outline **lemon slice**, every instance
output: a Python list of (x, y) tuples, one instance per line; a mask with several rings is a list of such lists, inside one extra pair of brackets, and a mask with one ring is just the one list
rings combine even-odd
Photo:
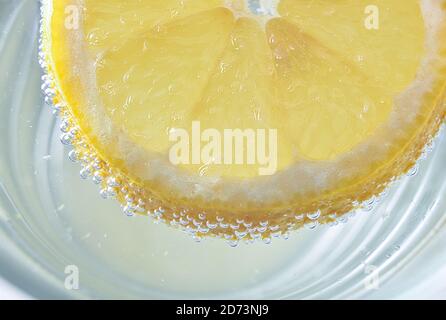
[(268, 238), (305, 225), (329, 222), (360, 206), (362, 202), (381, 193), (392, 180), (409, 170), (440, 127), (445, 117), (444, 91), (446, 79), (446, 0), (375, 0), (372, 5), (367, 0), (159, 0), (137, 1), (105, 0), (46, 0), (42, 7), (42, 62), (47, 72), (44, 89), (63, 118), (63, 142), (75, 146), (70, 156), (83, 164), (82, 177), (93, 176), (94, 181), (102, 186), (103, 197), (116, 196), (128, 214), (148, 213), (163, 221), (179, 226), (197, 236), (210, 235), (234, 239)]

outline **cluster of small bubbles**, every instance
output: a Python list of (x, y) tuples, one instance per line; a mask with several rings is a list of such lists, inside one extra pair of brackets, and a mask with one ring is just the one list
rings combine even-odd
[(103, 176), (101, 172), (99, 171), (95, 171), (93, 175), (92, 179), (95, 184), (100, 184), (103, 180)]
[(357, 211), (353, 210), (351, 211), (346, 214), (348, 217), (348, 218), (352, 218), (356, 216), (356, 212)]
[(328, 215), (329, 218), (333, 220), (336, 220), (338, 216), (337, 215), (336, 213), (332, 213)]
[(47, 104), (53, 104), (53, 100), (56, 95), (56, 91), (51, 87), (47, 87), (44, 91), (45, 99), (44, 99)]
[(108, 187), (104, 186), (106, 187), (101, 188), (99, 192), (102, 198), (106, 199), (115, 197), (116, 195), (116, 190), (114, 188)]
[(87, 42), (92, 46), (95, 46), (99, 44), (99, 38), (97, 34), (93, 31), (88, 34), (86, 38)]
[(287, 223), (287, 229), (290, 231), (295, 229), (296, 228), (296, 224), (291, 222)]
[(193, 218), (192, 223), (195, 227), (200, 227), (202, 224), (202, 222), (194, 219)]
[(153, 216), (157, 219), (162, 219), (162, 218), (164, 214), (164, 209), (162, 208), (158, 208), (153, 211)]
[(86, 179), (89, 178), (92, 173), (91, 168), (88, 164), (87, 166), (82, 167), (82, 169), (80, 171), (80, 176), (82, 179)]
[(60, 103), (54, 103), (56, 104), (51, 104), (52, 108), (52, 112), (55, 116), (59, 116), (64, 108), (66, 106)]
[(116, 177), (111, 176), (107, 178), (107, 185), (110, 187), (119, 187), (120, 185), (117, 180)]
[[(38, 42), (38, 61), (41, 68), (45, 70), (47, 67), (47, 65), (45, 60), (45, 56), (43, 42), (44, 29), (43, 31), (44, 21), (42, 17), (39, 22), (40, 24), (40, 35)], [(43, 18), (43, 10), (41, 7), (41, 15)], [(46, 74), (43, 76), (47, 76)], [(44, 80), (43, 77), (42, 80)]]
[(46, 92), (46, 90), (50, 88), (52, 83), (52, 78), (48, 74), (44, 74), (41, 78), (42, 82), (41, 88), (42, 92)]
[(371, 197), (371, 198), (365, 201), (362, 206), (362, 210), (366, 212), (369, 212), (373, 210), (374, 209), (375, 201), (376, 200), (375, 197)]
[(138, 199), (138, 201), (135, 209), (137, 209), (135, 210), (141, 213), (145, 211), (145, 203), (142, 199)]
[(178, 221), (174, 219), (170, 220), (169, 224), (173, 227), (179, 226), (178, 225)]
[(331, 220), (333, 221), (329, 221), (328, 224), (329, 227), (333, 227), (338, 225), (339, 224), (337, 220)]
[(69, 121), (65, 119), (63, 121), (62, 119), (60, 126), (60, 130), (64, 133), (65, 133), (69, 132), (72, 126), (71, 125)]
[(181, 217), (179, 221), (182, 226), (187, 226), (189, 223), (189, 221), (188, 221), (182, 217)]
[(338, 220), (337, 222), (338, 216), (336, 213), (331, 213), (329, 214), (328, 215), (328, 226), (333, 227), (338, 225)]
[(106, 190), (107, 193), (109, 198), (112, 198), (116, 196), (116, 192), (115, 188), (111, 187), (107, 187)]

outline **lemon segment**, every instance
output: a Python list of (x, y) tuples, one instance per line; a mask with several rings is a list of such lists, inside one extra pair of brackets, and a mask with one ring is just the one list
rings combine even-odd
[(133, 141), (155, 152), (166, 152), (171, 145), (167, 136), (169, 128), (181, 128), (190, 126), (189, 116), (195, 107), (207, 85), (208, 80), (218, 63), (219, 56), (226, 46), (234, 25), (234, 20), (230, 10), (219, 8), (198, 14), (163, 25), (155, 32), (149, 30), (136, 39), (131, 38), (121, 44), (120, 49), (103, 51), (99, 63), (101, 67), (96, 70), (97, 80), (101, 100), (107, 113), (114, 123), (122, 127)]
[(320, 160), (330, 159), (350, 150), (375, 131), (377, 127), (386, 120), (393, 104), (392, 98), (397, 93), (388, 91), (387, 88), (378, 86), (365, 74), (354, 65), (344, 59), (315, 39), (304, 33), (295, 26), (282, 19), (275, 19), (268, 24), (267, 29), (276, 63), (280, 103), (283, 113), (289, 115), (285, 118), (287, 131), (302, 155), (306, 158)]
[(283, 18), (299, 27), (302, 32), (313, 37), (347, 61), (356, 67), (377, 86), (385, 88), (391, 92), (397, 93), (405, 89), (414, 79), (419, 68), (422, 57), (426, 54), (425, 49), (426, 29), (422, 14), (421, 2), (417, 0), (397, 1), (380, 0), (371, 2), (366, 0), (351, 1), (345, 0), (330, 1), (316, 0), (282, 0), (279, 5), (278, 10)]

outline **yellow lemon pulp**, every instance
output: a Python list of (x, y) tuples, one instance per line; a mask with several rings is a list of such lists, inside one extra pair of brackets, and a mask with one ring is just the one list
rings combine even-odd
[[(119, 181), (115, 187), (119, 200), (124, 201), (117, 185), (124, 185), (139, 198), (144, 211), (158, 209), (168, 221), (176, 221), (179, 211), (190, 217), (186, 225), (200, 215), (207, 215), (206, 221), (273, 221), (280, 230), (297, 227), (293, 217), (317, 211), (327, 220), (330, 214), (343, 214), (368, 197), (381, 191), (391, 179), (407, 170), (434, 133), (444, 117), (442, 97), (445, 80), (445, 45), (440, 41), (445, 34), (445, 1), (378, 0), (372, 5), (366, 0), (269, 0), (158, 0), (142, 1), (98, 0), (46, 1), (43, 32), (44, 50), (57, 93), (55, 100), (67, 104), (70, 121), (78, 123), (77, 133), (108, 170), (97, 169), (104, 175), (112, 171)], [(200, 130), (211, 129), (218, 133), (230, 129), (277, 130), (277, 171), (268, 176), (259, 176), (259, 164), (193, 163), (174, 165), (167, 159), (173, 144), (168, 135), (177, 128), (190, 129), (194, 122), (200, 124)], [(226, 234), (225, 227), (216, 227), (214, 234)]]

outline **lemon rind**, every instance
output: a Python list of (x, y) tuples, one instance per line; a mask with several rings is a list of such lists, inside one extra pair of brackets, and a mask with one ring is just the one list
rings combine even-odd
[(442, 125), (446, 116), (446, 96), (444, 87), (439, 89), (441, 96), (437, 97), (436, 106), (431, 116), (418, 134), (414, 144), (407, 146), (403, 157), (398, 158), (389, 163), (376, 174), (373, 179), (368, 179), (367, 183), (360, 185), (362, 189), (359, 193), (357, 188), (338, 194), (329, 195), (312, 203), (293, 208), (282, 207), (266, 212), (244, 212), (238, 214), (231, 211), (203, 209), (193, 205), (180, 206), (148, 193), (141, 183), (132, 180), (124, 173), (110, 165), (91, 144), (88, 137), (82, 131), (55, 80), (55, 75), (48, 46), (48, 12), (50, 0), (41, 0), (41, 22), (39, 46), (40, 63), (44, 71), (42, 88), (47, 102), (52, 105), (62, 121), (62, 132), (61, 141), (66, 145), (72, 145), (73, 149), (70, 153), (70, 158), (82, 164), (81, 177), (85, 178), (90, 177), (101, 187), (100, 193), (105, 198), (115, 197), (121, 204), (126, 215), (133, 215), (137, 213), (150, 215), (155, 219), (180, 228), (198, 239), (204, 236), (216, 236), (230, 241), (262, 239), (268, 243), (272, 237), (282, 236), (287, 237), (289, 231), (306, 226), (311, 229), (318, 225), (327, 223), (334, 224), (345, 219), (345, 215), (360, 209), (370, 207), (373, 199), (378, 197), (391, 184), (413, 168), (422, 154), (426, 152)]

